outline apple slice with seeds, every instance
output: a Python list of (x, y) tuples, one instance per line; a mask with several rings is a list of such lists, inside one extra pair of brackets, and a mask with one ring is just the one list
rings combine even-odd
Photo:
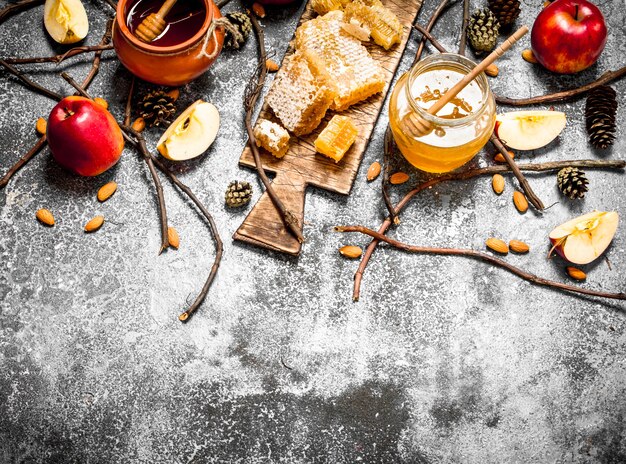
[(215, 139), (220, 126), (220, 117), (217, 108), (210, 103), (198, 100), (186, 109), (168, 128), (161, 137), (157, 145), (158, 152), (166, 158), (175, 161), (182, 161), (191, 159), (201, 155), (208, 149)]
[(576, 264), (588, 264), (603, 254), (612, 241), (617, 229), (619, 217), (617, 212), (610, 212), (594, 211), (571, 220), (555, 228), (549, 235), (553, 247), (550, 252), (555, 251), (565, 259)]
[(498, 136), (508, 147), (519, 150), (532, 150), (540, 148), (548, 144), (556, 138), (562, 131), (566, 124), (566, 117), (564, 113), (556, 111), (518, 111), (497, 115), (496, 120), (496, 132)]

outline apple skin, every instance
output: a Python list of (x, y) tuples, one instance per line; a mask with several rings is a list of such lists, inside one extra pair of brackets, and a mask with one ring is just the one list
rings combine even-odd
[[(545, 68), (556, 73), (567, 74), (575, 73), (584, 70), (596, 62), (603, 50), (607, 39), (607, 29), (603, 15), (595, 5), (585, 0), (556, 0), (541, 11), (534, 22), (531, 34), (531, 45), (534, 56)], [(575, 20), (577, 5), (579, 10)]]
[(124, 147), (124, 140), (120, 127), (111, 114), (106, 109), (89, 99), (78, 96), (71, 96), (63, 99), (53, 108), (48, 118), (47, 131), (47, 139), (54, 159), (62, 166), (68, 170), (82, 176), (95, 176), (104, 172), (116, 164), (120, 157)]

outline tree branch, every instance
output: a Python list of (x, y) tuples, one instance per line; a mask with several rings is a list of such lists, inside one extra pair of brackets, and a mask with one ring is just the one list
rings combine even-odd
[(9, 181), (13, 176), (16, 173), (45, 146), (47, 142), (46, 135), (42, 135), (31, 149), (14, 164), (0, 180), (0, 189), (2, 189), (7, 185)]
[(24, 10), (43, 4), (45, 0), (19, 0), (8, 5), (0, 10), (0, 25), (10, 16)]
[(84, 46), (73, 48), (63, 54), (59, 54), (51, 56), (42, 57), (10, 58), (5, 59), (5, 62), (11, 64), (30, 64), (34, 63), (36, 64), (52, 62), (53, 63), (60, 63), (66, 59), (81, 54), (98, 51), (113, 50), (113, 44), (108, 44), (106, 45)]
[[(439, 17), (443, 12), (448, 5), (450, 0), (441, 0), (441, 1), (433, 13), (427, 25), (426, 30), (430, 32)], [(420, 60), (425, 46), (426, 38), (422, 36), (412, 65), (414, 65)]]
[[(395, 211), (398, 215), (416, 194), (428, 188), (443, 182), (465, 180), (476, 177), (492, 175), (498, 173), (500, 174), (511, 171), (510, 166), (500, 165), (496, 165), (483, 168), (469, 170), (462, 172), (443, 175), (419, 184), (406, 194), (396, 205)], [(526, 164), (518, 164), (519, 170), (530, 172), (554, 172), (569, 166), (588, 169), (610, 169), (623, 170), (626, 166), (626, 161), (616, 160), (564, 160), (566, 161)], [(354, 277), (353, 300), (358, 302), (360, 295), (360, 290), (363, 274), (380, 240), (374, 239), (368, 246), (364, 253)], [(379, 228), (378, 233), (384, 234), (389, 228), (392, 222), (388, 216)]]
[(626, 300), (626, 293), (612, 293), (587, 289), (566, 284), (539, 277), (523, 270), (489, 254), (469, 249), (426, 247), (411, 245), (391, 239), (383, 234), (361, 226), (338, 226), (334, 229), (339, 232), (358, 232), (369, 236), (378, 241), (383, 241), (396, 248), (405, 251), (413, 253), (443, 255), (462, 256), (482, 261), (504, 269), (513, 274), (527, 281), (536, 285), (543, 286), (563, 291), (611, 299)]
[(0, 63), (8, 72), (12, 74), (16, 77), (28, 88), (42, 95), (57, 101), (60, 101), (63, 97), (57, 93), (47, 89), (36, 83), (27, 77), (20, 71), (16, 68), (2, 59), (0, 59)]
[(465, 56), (467, 37), (467, 29), (469, 21), (469, 12), (470, 4), (469, 0), (463, 0), (463, 13), (461, 25), (461, 29), (459, 50), (459, 54)]

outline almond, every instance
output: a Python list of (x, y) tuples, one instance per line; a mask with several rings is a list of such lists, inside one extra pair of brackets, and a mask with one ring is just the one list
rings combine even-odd
[(95, 97), (97, 98), (94, 98), (94, 102), (105, 109), (108, 109), (108, 102), (105, 100), (99, 97)]
[(117, 183), (115, 182), (109, 182), (101, 187), (98, 191), (97, 195), (97, 199), (101, 202), (103, 202), (107, 200), (114, 194), (117, 189)]
[(526, 61), (530, 63), (536, 64), (538, 62), (533, 53), (531, 49), (526, 49), (522, 51), (522, 58)]
[(367, 174), (367, 179), (368, 181), (372, 181), (376, 179), (379, 175), (381, 171), (381, 167), (380, 162), (376, 161), (372, 163), (368, 169)]
[(46, 134), (47, 126), (47, 120), (41, 117), (37, 119), (36, 126), (36, 130), (40, 135), (44, 135)]
[(88, 233), (97, 231), (103, 224), (104, 222), (104, 217), (99, 215), (93, 218), (85, 225), (84, 230)]
[(141, 132), (145, 129), (146, 125), (145, 121), (143, 117), (138, 117), (132, 124), (132, 129), (136, 131), (137, 132)]
[(175, 88), (167, 92), (166, 95), (173, 99), (173, 101), (175, 101), (179, 98), (180, 94), (180, 90)]
[[(502, 153), (497, 153), (494, 158), (494, 161), (502, 163), (506, 163), (507, 162)], [(515, 156), (514, 152), (510, 151), (508, 151), (509, 156), (513, 159), (515, 158)]]
[(488, 76), (493, 77), (497, 77), (497, 76), (499, 73), (499, 68), (494, 64), (490, 64), (485, 70), (485, 72)]
[(522, 192), (519, 191), (515, 191), (513, 195), (513, 201), (515, 206), (520, 213), (525, 213), (528, 209), (528, 202), (525, 196)]
[(168, 240), (170, 247), (171, 247), (178, 250), (180, 242), (179, 236), (175, 228), (173, 227), (168, 227)]
[(392, 184), (397, 185), (405, 183), (409, 179), (409, 175), (403, 172), (396, 172), (390, 176), (389, 181)]
[(504, 191), (505, 185), (505, 180), (503, 176), (499, 174), (495, 174), (492, 178), (492, 187), (495, 193), (499, 195)]
[(529, 245), (524, 242), (517, 240), (510, 240), (509, 245), (510, 250), (513, 252), (523, 254), (521, 253), (526, 253), (530, 250)]
[(49, 226), (53, 226), (55, 223), (54, 217), (50, 211), (42, 208), (43, 209), (39, 209), (36, 213), (36, 218), (43, 224)]
[(580, 269), (576, 268), (577, 267), (567, 266), (566, 270), (569, 276), (574, 279), (577, 280), (581, 281), (586, 279), (586, 273)]
[(268, 72), (277, 72), (279, 68), (279, 66), (275, 61), (271, 59), (267, 59), (265, 65), (266, 63), (266, 68)]
[(360, 247), (347, 245), (339, 249), (340, 254), (348, 258), (355, 259), (355, 258), (359, 258), (362, 254), (362, 250)]
[(255, 1), (252, 5), (252, 10), (256, 16), (260, 18), (264, 18), (266, 15), (265, 8), (260, 4), (256, 2)]
[(503, 240), (495, 238), (490, 238), (486, 240), (485, 245), (490, 249), (498, 253), (504, 254), (508, 254), (509, 250), (508, 246), (507, 245)]

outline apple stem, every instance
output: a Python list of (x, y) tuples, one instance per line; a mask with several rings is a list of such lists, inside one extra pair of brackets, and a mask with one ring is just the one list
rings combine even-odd
[(75, 113), (69, 109), (65, 107), (64, 106), (63, 110), (65, 113), (65, 117), (66, 119), (74, 115)]
[(579, 5), (577, 3), (575, 6), (575, 13), (574, 18), (577, 22), (578, 20)]

